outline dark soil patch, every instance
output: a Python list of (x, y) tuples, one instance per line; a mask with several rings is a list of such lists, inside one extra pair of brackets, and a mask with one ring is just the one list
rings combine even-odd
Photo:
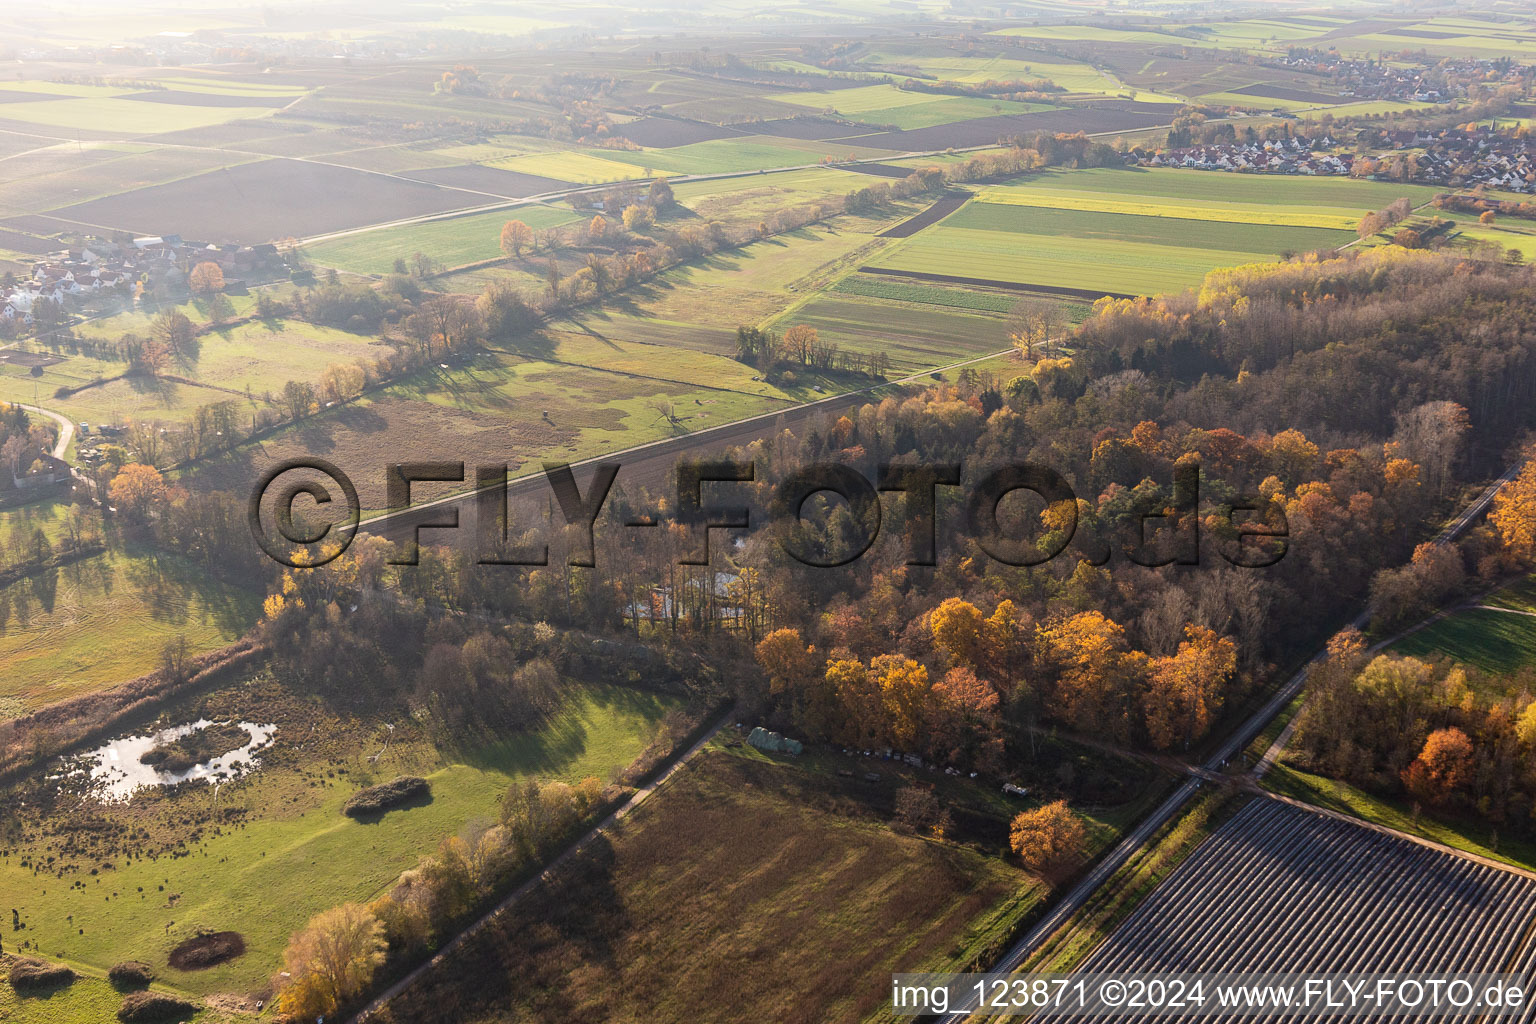
[(1297, 89), (1265, 84), (1257, 84), (1229, 90), (1235, 94), (1321, 104), (1332, 104), (1341, 102), (1341, 97)]
[(0, 362), (12, 365), (27, 367), (44, 367), (65, 361), (61, 357), (46, 353), (28, 352), (17, 350), (6, 350), (0, 353)]
[(970, 197), (969, 192), (955, 191), (946, 194), (923, 211), (901, 223), (880, 233), (879, 237), (905, 238), (928, 226), (937, 222), (960, 208)]
[(382, 209), (393, 219), (445, 212), (474, 204), (473, 197), (423, 182), (418, 183), (338, 166), (278, 158), (239, 165), (82, 203), (56, 211), (58, 216), (88, 224), (154, 234), (179, 233), (186, 237), (216, 242), (260, 243), (359, 227), (377, 220)]
[(182, 971), (190, 971), (206, 969), (228, 961), (243, 954), (245, 950), (243, 938), (239, 933), (231, 931), (201, 934), (180, 944), (171, 951), (168, 958), (169, 966)]
[(388, 782), (361, 790), (346, 801), (342, 808), (343, 813), (351, 817), (362, 819), (378, 817), (389, 809), (423, 802), (423, 798), (430, 800), (430, 786), (423, 777), (400, 776)]
[(0, 88), (0, 103), (20, 103), (40, 101), (65, 100), (72, 98), (64, 95), (35, 92), (25, 92)]
[(231, 723), (210, 725), (178, 739), (156, 747), (140, 756), (141, 763), (172, 774), (181, 773), (230, 751), (243, 747), (250, 742), (250, 733), (242, 727)]
[(1455, 38), (1457, 33), (1423, 29), (1396, 28), (1384, 30), (1382, 34), (1386, 34), (1416, 38), (1437, 39)]
[(679, 118), (648, 116), (615, 128), (613, 134), (619, 135), (641, 146), (651, 148), (666, 148), (737, 136), (742, 133), (728, 127)]
[(159, 1024), (159, 1022), (180, 1021), (188, 1019), (197, 1013), (199, 1008), (196, 1004), (163, 993), (137, 992), (126, 997), (116, 1016), (126, 1024)]
[(852, 164), (844, 165), (842, 169), (864, 174), (897, 179), (903, 179), (915, 173), (915, 168), (902, 167), (888, 164), (870, 163), (872, 164)]
[(860, 128), (875, 130), (873, 126), (846, 123), (822, 118), (792, 118), (760, 121), (739, 126), (744, 130), (757, 134), (811, 141), (846, 138), (857, 133)]
[(61, 244), (55, 240), (0, 228), (0, 248), (28, 255), (41, 255), (56, 251), (62, 248)]
[(25, 959), (16, 962), (11, 968), (9, 974), (10, 983), (17, 992), (34, 992), (56, 988), (72, 983), (76, 976), (74, 972), (66, 966), (37, 960)]
[(251, 107), (282, 108), (293, 102), (297, 96), (270, 96), (204, 93), (172, 90), (155, 90), (124, 95), (117, 98), (147, 102), (204, 107)]
[(1136, 298), (1131, 294), (1097, 290), (1010, 282), (932, 273), (873, 267), (860, 268), (859, 273), (944, 283), (994, 288), (1004, 290), (1066, 296), (1094, 300), (1101, 297), (1126, 298)]
[(552, 178), (472, 164), (410, 171), (406, 176), (426, 183), (488, 192), (508, 198), (525, 198), (575, 187), (574, 183)]

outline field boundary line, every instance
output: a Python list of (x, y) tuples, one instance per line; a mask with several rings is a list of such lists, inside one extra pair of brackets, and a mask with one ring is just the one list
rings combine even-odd
[(466, 927), (429, 959), (413, 969), (351, 1017), (352, 1024), (362, 1024), (386, 1007), (388, 1003), (410, 987), (430, 970), (440, 966), (472, 937), (491, 924), (537, 886), (545, 882), (551, 874), (571, 860), (593, 840), (610, 829), (661, 788), (696, 757), (733, 717), (735, 708), (728, 708), (720, 714), (712, 726), (653, 780), (640, 788), (546, 865), (539, 873), (527, 879), (493, 907)]
[[(817, 407), (870, 395), (884, 388), (908, 386), (925, 377), (1011, 354), (1017, 350), (1011, 348), (983, 354), (940, 366), (922, 370), (894, 380), (883, 381), (867, 387), (829, 395), (809, 402), (777, 409), (736, 420), (712, 425), (695, 431), (647, 442), (627, 448), (580, 459), (564, 464), (574, 470), (648, 451), (659, 446), (676, 445), (690, 447), (710, 443), (707, 435), (736, 429), (756, 422), (775, 419), (788, 413), (813, 410)], [(509, 478), (502, 484), (460, 492), (363, 519), (356, 528), (356, 532), (368, 532), (394, 520), (430, 509), (467, 500), (483, 491), (537, 478), (539, 471), (534, 471)]]

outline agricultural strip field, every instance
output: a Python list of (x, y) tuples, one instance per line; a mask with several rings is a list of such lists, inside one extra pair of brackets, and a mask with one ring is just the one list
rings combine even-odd
[[(1274, 800), (1254, 800), (1220, 827), (1110, 935), (1106, 943), (1080, 966), (1080, 972), (1189, 971), (1211, 972), (1253, 970), (1260, 964), (1295, 972), (1473, 971), (1524, 973), (1536, 966), (1536, 947), (1527, 927), (1536, 907), (1536, 883), (1525, 877)], [(1208, 1012), (1212, 1021), (1252, 1019)], [(1128, 1022), (1154, 1019), (1155, 1013), (1120, 1017)]]
[[(535, 471), (543, 461), (579, 459), (794, 405), (805, 396), (747, 380), (753, 369), (722, 356), (653, 346), (637, 351), (627, 339), (599, 343), (576, 353), (557, 336), (532, 342), (547, 348), (531, 356), (495, 352), (420, 373), (411, 379), (317, 416), (201, 465), (194, 476), (198, 486), (245, 493), (265, 468), (282, 459), (318, 455), (335, 463), (356, 480), (365, 513), (385, 508), (382, 452), (410, 450), (417, 458), (478, 463), (507, 462), (514, 474)], [(576, 355), (572, 362), (560, 361), (561, 353)]]
[(973, 201), (869, 262), (870, 269), (946, 276), (1108, 294), (1150, 294), (1198, 285), (1208, 271), (1223, 267), (1272, 261), (1286, 254), (1336, 248), (1356, 238), (1351, 228), (1365, 210), (1385, 205), (1402, 192), (1417, 202), (1422, 196), (1409, 189), (1346, 181), (1259, 180), (1259, 176), (1219, 175), (1172, 170), (1156, 173), (1098, 169), (1030, 175), (1007, 185), (981, 189)]
[(189, 239), (254, 244), (358, 227), (379, 220), (384, 209), (392, 220), (483, 204), (483, 197), (462, 191), (339, 167), (297, 160), (273, 159), (250, 163), (50, 211), (53, 216), (91, 226), (154, 234), (178, 233)]
[(355, 233), (310, 244), (305, 247), (305, 253), (315, 264), (363, 274), (385, 274), (391, 272), (396, 259), (410, 260), (415, 253), (423, 253), (442, 266), (451, 267), (501, 257), (500, 230), (508, 220), (521, 220), (535, 230), (557, 227), (580, 219), (574, 211), (541, 205), (532, 205)]
[(1322, 208), (1351, 211), (1358, 215), (1386, 206), (1399, 197), (1408, 197), (1415, 207), (1431, 200), (1441, 189), (1432, 186), (1366, 181), (1337, 177), (1316, 177), (1228, 173), (1168, 168), (1095, 168), (1082, 170), (1049, 170), (1034, 172), (1013, 182), (1011, 187), (1049, 194), (1114, 193), (1117, 199), (1144, 202), (1154, 197), (1188, 200), (1202, 206), (1208, 203), (1257, 205), (1291, 213), (1307, 213)]
[[(366, 902), (380, 895), (422, 856), (472, 822), (494, 820), (499, 798), (512, 782), (532, 778), (576, 782), (589, 775), (609, 782), (649, 744), (662, 717), (679, 706), (677, 699), (618, 686), (565, 682), (561, 703), (540, 724), (500, 739), (465, 739), (459, 747), (439, 748), (409, 720), (387, 723), (353, 715), (354, 700), (338, 701), (347, 711), (257, 675), (167, 711), (162, 725), (176, 725), (203, 715), (275, 725), (274, 742), (259, 753), (260, 770), (219, 788), (219, 819), (208, 818), (213, 790), (202, 784), (141, 792), (126, 804), (87, 804), (83, 810), (106, 837), (137, 829), (141, 856), (129, 856), (120, 848), (57, 858), (40, 884), (29, 861), (59, 850), (58, 819), (24, 816), (13, 830), (0, 863), (0, 890), (14, 894), (24, 936), (48, 954), (101, 971), (126, 957), (149, 962), (166, 983), (197, 994), (261, 991), (279, 965), (288, 937), (313, 914), (346, 899)], [(340, 806), (355, 790), (402, 774), (421, 775), (431, 786), (430, 800), (390, 812), (374, 822), (343, 816)], [(167, 968), (167, 952), (202, 929), (239, 931), (247, 952), (224, 964), (191, 973)]]
[[(0, 719), (11, 718), (61, 700), (110, 687), (156, 669), (161, 648), (176, 636), (185, 636), (194, 654), (224, 647), (245, 633), (260, 616), (260, 596), (214, 580), (197, 568), (172, 556), (131, 549), (96, 555), (0, 588)], [(0, 522), (26, 527), (27, 515), (12, 511), (0, 514)]]
[(719, 174), (787, 167), (797, 168), (816, 164), (825, 157), (866, 157), (878, 155), (880, 151), (862, 146), (857, 138), (828, 141), (803, 141), (765, 136), (742, 135), (728, 139), (708, 141), (673, 148), (638, 151), (604, 151), (605, 159), (630, 164), (644, 172), (674, 174)]
[[(865, 805), (874, 786), (717, 748), (705, 752), (654, 797), (585, 848), (503, 916), (511, 926), (483, 930), (386, 1008), (381, 1020), (407, 1022), (444, 1014), (467, 1020), (538, 1021), (640, 1020), (735, 1021), (746, 1004), (765, 1020), (857, 1023), (887, 1001), (890, 971), (939, 967), (973, 949), (1004, 922), (1022, 914), (1044, 891), (1038, 881), (997, 859), (964, 847), (896, 834)], [(471, 994), (455, 977), (482, 977)], [(721, 999), (721, 978), (730, 978), (730, 999)]]
[(429, 183), (485, 192), (508, 198), (527, 198), (570, 188), (574, 183), (557, 179), (470, 164), (432, 167), (404, 171), (403, 176)]
[(654, 280), (553, 321), (511, 351), (486, 353), (433, 367), (412, 378), (209, 461), (195, 472), (198, 485), (243, 492), (272, 460), (318, 454), (355, 476), (366, 511), (384, 508), (379, 452), (408, 448), (423, 458), (510, 463), (514, 471), (536, 469), (541, 460), (582, 458), (794, 406), (823, 394), (855, 385), (806, 371), (781, 385), (750, 379), (760, 372), (733, 359), (738, 325), (764, 323), (858, 266), (868, 252), (888, 243), (874, 236), (918, 204), (908, 204), (882, 219), (845, 216), (713, 255), (673, 269)]
[(822, 339), (836, 341), (841, 348), (864, 352), (887, 352), (894, 370), (910, 372), (941, 365), (969, 356), (980, 355), (1007, 349), (1011, 345), (1002, 315), (955, 308), (920, 307), (849, 294), (821, 295), (772, 325), (781, 332), (799, 324), (814, 327)]

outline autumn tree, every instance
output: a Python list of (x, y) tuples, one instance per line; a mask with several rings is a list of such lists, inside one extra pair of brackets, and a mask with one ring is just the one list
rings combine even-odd
[(1076, 860), (1084, 852), (1087, 836), (1086, 829), (1077, 815), (1072, 812), (1064, 800), (1058, 800), (1034, 810), (1021, 813), (1014, 818), (1010, 827), (1010, 847), (1031, 871), (1059, 870)]
[(625, 208), (622, 215), (624, 227), (631, 232), (640, 231), (653, 226), (655, 222), (655, 211), (648, 205), (634, 204)]
[(608, 221), (600, 214), (595, 214), (588, 225), (588, 234), (590, 238), (597, 239), (601, 239), (605, 237), (608, 231)]
[(675, 204), (674, 192), (665, 177), (653, 180), (648, 191), (648, 203), (657, 210), (666, 210)]
[(188, 279), (189, 287), (193, 292), (201, 294), (209, 294), (222, 291), (225, 286), (225, 282), (222, 270), (218, 264), (208, 261), (197, 264), (192, 270)]
[(1122, 742), (1130, 739), (1133, 703), (1145, 671), (1147, 657), (1128, 648), (1123, 627), (1096, 611), (1087, 611), (1037, 628), (1037, 647), (1045, 662), (1056, 670), (1055, 707), (1056, 714), (1081, 732), (1102, 734)]
[(1460, 728), (1448, 727), (1435, 730), (1429, 734), (1419, 755), (1402, 774), (1403, 784), (1414, 798), (1430, 805), (1444, 806), (1471, 780), (1473, 765), (1473, 744)]
[(1236, 668), (1236, 645), (1205, 627), (1190, 625), (1185, 628), (1185, 638), (1174, 655), (1153, 661), (1147, 691), (1143, 699), (1148, 734), (1157, 749), (1167, 749), (1180, 741), (1186, 747), (1206, 733), (1223, 703), (1224, 691)]
[(1002, 720), (999, 696), (995, 688), (968, 668), (952, 668), (933, 688), (933, 701), (928, 743), (930, 753), (938, 761), (992, 771), (1001, 764), (1003, 752)]
[(1062, 330), (1067, 321), (1060, 305), (1052, 300), (1041, 298), (1026, 298), (1018, 301), (1010, 309), (1006, 323), (1010, 339), (1027, 362), (1034, 362), (1036, 344), (1042, 345), (1047, 356), (1050, 356), (1052, 339)]
[(792, 327), (783, 335), (782, 348), (784, 352), (802, 364), (809, 364), (812, 352), (819, 340), (818, 330), (808, 325), (799, 324)]
[(514, 219), (508, 221), (503, 225), (500, 236), (500, 247), (504, 254), (511, 256), (520, 255), (521, 251), (531, 243), (533, 236), (532, 229), (523, 221)]
[(152, 509), (163, 506), (168, 496), (168, 489), (159, 470), (152, 466), (139, 463), (129, 463), (113, 479), (109, 489), (109, 497), (116, 506), (129, 514), (141, 519), (146, 518)]
[(1490, 209), (1482, 212), (1479, 217), (1479, 223), (1485, 226), (1489, 226), (1494, 224), (1496, 220), (1496, 212)]
[(173, 353), (180, 354), (190, 345), (195, 336), (195, 330), (189, 318), (178, 310), (172, 309), (161, 313), (152, 321), (151, 328), (152, 338), (162, 344)]
[(285, 972), (279, 979), (278, 1005), (283, 1012), (305, 1020), (333, 1013), (366, 990), (377, 968), (383, 963), (386, 946), (381, 922), (363, 905), (347, 903), (315, 915), (304, 928), (291, 937), (284, 955)]
[(899, 749), (916, 750), (926, 720), (929, 716), (933, 693), (927, 668), (914, 660), (896, 655), (884, 655), (871, 660), (870, 668), (879, 690), (888, 739)]
[(930, 629), (935, 647), (949, 656), (954, 663), (974, 670), (978, 667), (983, 643), (983, 631), (985, 620), (981, 612), (974, 604), (957, 597), (951, 597), (943, 601), (929, 616)]
[(1495, 497), (1489, 519), (1499, 534), (1506, 548), (1517, 557), (1528, 562), (1536, 558), (1536, 458), (1531, 458), (1536, 452), (1527, 451), (1528, 460), (1517, 477), (1503, 486)]
[(366, 382), (364, 371), (354, 364), (340, 363), (333, 363), (328, 365), (322, 373), (320, 379), (321, 392), (331, 401), (336, 402), (344, 401), (355, 397), (361, 393)]
[(1378, 233), (1387, 226), (1385, 218), (1378, 212), (1369, 212), (1362, 217), (1357, 226), (1357, 235), (1362, 241)]

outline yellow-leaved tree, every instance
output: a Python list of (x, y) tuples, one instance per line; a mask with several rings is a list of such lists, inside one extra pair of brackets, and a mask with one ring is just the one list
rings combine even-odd
[(364, 991), (383, 960), (386, 946), (382, 923), (364, 905), (347, 903), (316, 914), (303, 929), (292, 936), (284, 955), (285, 972), (279, 979), (278, 1005), (282, 1012), (305, 1019), (331, 1014)]

